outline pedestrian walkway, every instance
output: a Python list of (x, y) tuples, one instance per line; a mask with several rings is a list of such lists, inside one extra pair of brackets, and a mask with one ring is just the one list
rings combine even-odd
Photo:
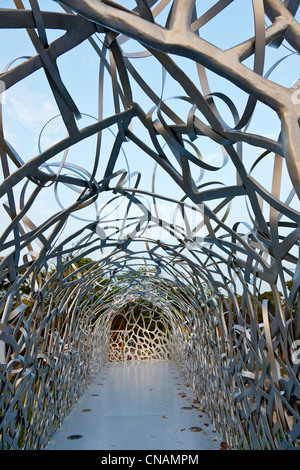
[(201, 408), (192, 390), (187, 384), (175, 365), (171, 362), (149, 361), (111, 363), (102, 368), (82, 397), (65, 420), (60, 429), (56, 432), (45, 450), (219, 450), (222, 440), (215, 430), (207, 415)]

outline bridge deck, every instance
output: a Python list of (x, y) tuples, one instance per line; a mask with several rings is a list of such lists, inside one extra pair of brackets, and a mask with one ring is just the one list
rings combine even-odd
[(215, 430), (208, 417), (201, 409), (190, 387), (187, 386), (183, 377), (172, 362), (148, 361), (140, 362), (112, 363), (104, 366), (47, 446), (45, 450), (185, 450), (220, 450), (221, 439)]

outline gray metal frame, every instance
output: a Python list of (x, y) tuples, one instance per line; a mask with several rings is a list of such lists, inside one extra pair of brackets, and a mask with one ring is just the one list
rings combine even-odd
[[(238, 0), (219, 0), (201, 16), (197, 14), (201, 2), (192, 0), (137, 0), (133, 11), (112, 0), (60, 0), (54, 12), (42, 11), (43, 1), (29, 0), (31, 8), (27, 11), (20, 0), (14, 0), (15, 9), (0, 9), (0, 29), (25, 29), (37, 54), (7, 64), (0, 77), (4, 90), (12, 89), (39, 71), (43, 71), (59, 113), (66, 137), (26, 161), (11, 145), (2, 102), (0, 112), (0, 149), (3, 178), (0, 185), (1, 202), (11, 221), (0, 233), (0, 280), (2, 288), (0, 334), (0, 441), (3, 449), (37, 449), (43, 447), (81, 394), (95, 372), (108, 359), (109, 327), (112, 316), (130, 302), (141, 298), (155, 309), (162, 308), (171, 326), (170, 351), (183, 370), (230, 447), (236, 449), (291, 449), (299, 446), (300, 424), (299, 410), (300, 390), (299, 378), (300, 310), (299, 302), (300, 92), (299, 82), (288, 88), (272, 81), (271, 73), (290, 54), (296, 57), (300, 51), (300, 27), (295, 18), (299, 0), (252, 0), (255, 36), (225, 51), (201, 38), (201, 29)], [(88, 127), (79, 127), (80, 111), (60, 72), (59, 59), (84, 43), (89, 43), (99, 62), (98, 115)], [(175, 99), (190, 108), (187, 115), (178, 114), (170, 102), (157, 94), (151, 84), (152, 77), (138, 72), (133, 59), (151, 56), (162, 68), (163, 85), (169, 79), (180, 85), (183, 95)], [(107, 224), (99, 215), (71, 234), (63, 235), (66, 223), (100, 201), (105, 193), (115, 201), (126, 201), (126, 205), (110, 223), (114, 228), (108, 236)], [(132, 168), (123, 171), (119, 164), (128, 141), (142, 155), (154, 163), (152, 190), (141, 186), (141, 175)], [(274, 112), (282, 124), (278, 140), (247, 131), (259, 103)], [(210, 89), (208, 76), (211, 71), (248, 95), (242, 115), (228, 95)], [(94, 136), (97, 142), (91, 170), (66, 161), (67, 151)], [(45, 222), (33, 221), (29, 213), (42, 193), (51, 187), (60, 207)], [(202, 137), (217, 144), (224, 158), (223, 165), (216, 167), (201, 154)], [(160, 168), (185, 195), (179, 200), (164, 187), (165, 193), (156, 188)], [(271, 162), (272, 186), (269, 190), (253, 173), (267, 157)], [(182, 225), (173, 224), (160, 215), (159, 206), (165, 202), (182, 215)], [(215, 180), (215, 172), (230, 164), (236, 173), (236, 184)], [(99, 156), (107, 130), (113, 137), (113, 145), (105, 169)], [(198, 70), (199, 87), (176, 62), (179, 57), (190, 61)], [(110, 78), (113, 99), (110, 114), (105, 113), (104, 78)], [(57, 192), (62, 185), (78, 194), (74, 203), (60, 202)], [(270, 44), (278, 53), (278, 61), (265, 73), (265, 53)], [(221, 99), (230, 109), (234, 125), (228, 126), (216, 104)], [(136, 100), (133, 82), (137, 83), (152, 104), (148, 109)], [(243, 145), (261, 151), (250, 167), (243, 157)], [(147, 234), (151, 227), (162, 228), (173, 241), (156, 240)], [(128, 38), (144, 48), (142, 52), (126, 53), (123, 46)], [(229, 210), (240, 198), (246, 199), (248, 215)], [(203, 216), (202, 224), (191, 226), (187, 215), (189, 209)], [(289, 195), (281, 197), (284, 171), (288, 174)], [(136, 121), (148, 136), (150, 144), (134, 130)], [(61, 30), (61, 35), (49, 44), (47, 32)], [(163, 26), (156, 17), (165, 10), (167, 18)], [(210, 175), (208, 182), (202, 184), (198, 173)], [(156, 203), (152, 212), (145, 200), (146, 196)], [(130, 209), (137, 207), (141, 214), (130, 218)], [(81, 259), (92, 256), (90, 262), (81, 266)], [(263, 296), (265, 284), (272, 295)], [(253, 56), (253, 68), (245, 64)], [(63, 155), (61, 161), (53, 163), (53, 158)], [(282, 47), (290, 49), (286, 55), (281, 54)]]

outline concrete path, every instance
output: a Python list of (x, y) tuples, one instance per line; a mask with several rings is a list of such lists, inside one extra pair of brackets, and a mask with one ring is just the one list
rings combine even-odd
[(219, 450), (222, 439), (216, 432), (207, 415), (200, 408), (190, 387), (187, 386), (183, 377), (172, 362), (148, 361), (141, 362), (111, 363), (102, 368), (102, 369), (51, 440), (45, 450)]

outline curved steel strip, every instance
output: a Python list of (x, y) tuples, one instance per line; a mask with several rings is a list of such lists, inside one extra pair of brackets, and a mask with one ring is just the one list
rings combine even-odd
[[(4, 172), (0, 193), (9, 199), (2, 204), (10, 219), (0, 238), (0, 245), (3, 255), (0, 260), (0, 313), (1, 447), (6, 448), (42, 448), (75, 402), (94, 373), (108, 359), (112, 319), (127, 312), (126, 342), (132, 326), (141, 335), (148, 335), (146, 318), (158, 312), (169, 338), (159, 336), (158, 354), (176, 359), (230, 448), (293, 448), (298, 446), (299, 415), (297, 408), (300, 386), (297, 374), (299, 367), (295, 349), (300, 330), (298, 301), (299, 291), (299, 209), (297, 205), (297, 172), (290, 171), (296, 156), (286, 137), (296, 138), (296, 127), (290, 132), (288, 126), (296, 123), (298, 108), (294, 104), (297, 88), (289, 89), (268, 80), (271, 74), (289, 55), (280, 56), (262, 77), (266, 47), (274, 38), (279, 51), (282, 37), (296, 45), (295, 2), (252, 0), (255, 36), (225, 52), (201, 39), (198, 29), (237, 4), (232, 0), (219, 0), (197, 19), (197, 2), (172, 2), (140, 1), (131, 12), (119, 3), (70, 0), (61, 2), (63, 13), (42, 12), (38, 0), (30, 0), (31, 16), (24, 11), (22, 2), (15, 0), (18, 10), (1, 12), (9, 27), (28, 29), (38, 55), (13, 68), (13, 60), (0, 77), (12, 92), (15, 85), (42, 67), (54, 99), (59, 103), (66, 138), (43, 150), (40, 145), (43, 128), (38, 138), (39, 154), (27, 161), (16, 152), (8, 136), (7, 122), (1, 118), (1, 156)], [(96, 123), (79, 130), (75, 122), (76, 108), (59, 74), (57, 59), (84, 41), (92, 48), (99, 65)], [(260, 132), (248, 133), (259, 101), (277, 112), (284, 130), (277, 142)], [(40, 199), (50, 189), (58, 196), (58, 186), (71, 189), (77, 200), (68, 203), (59, 195), (57, 208), (39, 220), (33, 213)], [(248, 94), (247, 105), (240, 114), (240, 103), (223, 92), (209, 87), (208, 69)], [(93, 136), (96, 140), (96, 148), (87, 164), (73, 160), (71, 148)], [(131, 59), (153, 61), (162, 76), (162, 85), (156, 85), (147, 71), (132, 65)], [(144, 185), (145, 174), (132, 163), (135, 152), (150, 161), (150, 189)], [(202, 91), (177, 59), (179, 54), (194, 63)], [(68, 33), (48, 44), (47, 28), (57, 29), (59, 25)], [(204, 148), (207, 140), (217, 149), (222, 163), (216, 164)], [(260, 169), (274, 154), (269, 187)], [(143, 45), (145, 52), (127, 52), (127, 42), (133, 39)], [(217, 99), (227, 107), (234, 125), (230, 126), (217, 104)], [(169, 83), (180, 85), (181, 91), (171, 98)], [(240, 63), (252, 55), (254, 59), (254, 70)], [(105, 150), (106, 129), (112, 140), (110, 152)], [(272, 22), (271, 27), (265, 27), (263, 5)], [(72, 234), (66, 231), (73, 217), (77, 225)], [(178, 196), (166, 186), (169, 181), (179, 189)], [(139, 318), (134, 317), (133, 304), (141, 307)], [(141, 91), (147, 100), (134, 103)], [(106, 93), (107, 82), (112, 86), (112, 95)], [(94, 207), (93, 215), (85, 217), (85, 212)], [(281, 109), (286, 109), (291, 118), (281, 115)], [(136, 352), (141, 347), (140, 338), (136, 340)], [(9, 170), (8, 158), (17, 169)], [(163, 212), (163, 203), (168, 204), (168, 214)], [(143, 351), (147, 357), (151, 350), (150, 346)], [(235, 209), (244, 200), (244, 209)], [(202, 218), (194, 220), (191, 212)], [(1, 29), (6, 22), (0, 18)]]

